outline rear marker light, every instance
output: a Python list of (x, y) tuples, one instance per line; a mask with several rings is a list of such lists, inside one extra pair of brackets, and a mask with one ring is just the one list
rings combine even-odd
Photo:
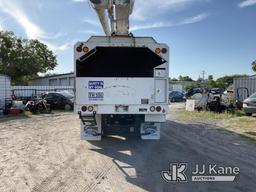
[(155, 51), (156, 54), (160, 54), (161, 53), (161, 49), (160, 48), (156, 48)]
[(162, 108), (159, 106), (157, 106), (156, 109), (157, 112), (161, 112)]
[(82, 47), (80, 46), (76, 48), (77, 52), (82, 52)]
[(86, 106), (82, 106), (81, 109), (84, 113), (85, 112), (87, 111), (87, 107)]
[(165, 48), (163, 48), (161, 52), (164, 54), (167, 53), (167, 49)]
[(155, 110), (155, 106), (151, 106), (150, 109), (151, 112), (154, 112)]
[(89, 112), (92, 112), (93, 110), (93, 106), (89, 106), (88, 109)]
[(84, 47), (83, 50), (84, 53), (88, 53), (89, 52), (89, 48), (88, 47)]

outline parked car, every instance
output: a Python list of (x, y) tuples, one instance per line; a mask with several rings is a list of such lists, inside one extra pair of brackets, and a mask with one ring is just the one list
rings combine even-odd
[(256, 113), (256, 93), (255, 93), (248, 98), (243, 101), (243, 109), (246, 114), (246, 115), (250, 116), (254, 113)]
[(59, 109), (72, 110), (74, 106), (74, 95), (68, 92), (48, 92), (44, 94), (43, 93), (42, 98), (46, 100), (48, 104), (50, 104), (52, 109)]
[(173, 91), (169, 93), (169, 102), (179, 102), (184, 101), (184, 94), (180, 92), (176, 91)]
[(203, 90), (200, 88), (194, 88), (187, 90), (187, 92), (185, 93), (185, 97), (188, 98), (189, 98), (195, 94), (199, 93), (203, 93)]
[(221, 88), (211, 88), (209, 92), (212, 94), (217, 95), (222, 95), (223, 94), (225, 90)]
[(221, 101), (222, 96), (224, 93), (224, 89), (220, 88), (211, 88), (209, 91), (209, 95), (208, 102), (216, 101), (220, 100), (218, 101)]

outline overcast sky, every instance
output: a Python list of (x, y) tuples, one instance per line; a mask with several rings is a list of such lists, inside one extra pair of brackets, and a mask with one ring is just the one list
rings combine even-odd
[[(135, 36), (152, 36), (159, 42), (168, 43), (171, 49), (170, 54), (170, 77), (177, 77), (180, 75), (188, 75), (197, 79), (203, 69), (206, 71), (207, 75), (212, 74), (216, 78), (223, 75), (230, 74), (253, 74), (250, 64), (256, 57), (256, 0), (135, 0), (135, 8), (131, 20), (131, 29)], [(54, 72), (59, 73), (64, 73), (73, 71), (73, 46), (76, 41), (86, 40), (92, 35), (104, 35), (95, 13), (85, 0), (0, 0), (0, 30), (6, 30), (13, 31), (19, 36), (26, 38), (37, 38), (49, 46), (57, 55), (59, 64)]]

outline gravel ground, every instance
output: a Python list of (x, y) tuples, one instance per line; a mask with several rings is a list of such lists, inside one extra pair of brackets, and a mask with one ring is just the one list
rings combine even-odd
[[(117, 192), (121, 191), (134, 192), (148, 191), (157, 192), (179, 191), (184, 192), (207, 192), (251, 192), (255, 191), (256, 185), (255, 181), (256, 175), (256, 143), (224, 129), (210, 125), (179, 122), (174, 119), (175, 109), (171, 109), (168, 122), (163, 125), (160, 141), (143, 141), (138, 138), (105, 138), (100, 142), (94, 142), (80, 141), (79, 134), (79, 121), (77, 115), (65, 113), (50, 115), (40, 115), (21, 118), (0, 119), (0, 192), (44, 192), (48, 191), (59, 192), (85, 192), (89, 191), (106, 192)], [(169, 170), (169, 162), (187, 162), (189, 166), (198, 163), (209, 163), (240, 167), (239, 179), (235, 182), (207, 183), (194, 183), (190, 181), (182, 184), (165, 182), (161, 177), (161, 170)], [(188, 172), (193, 168), (189, 167)]]

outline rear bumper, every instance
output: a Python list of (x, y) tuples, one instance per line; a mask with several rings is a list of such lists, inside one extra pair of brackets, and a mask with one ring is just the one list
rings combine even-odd
[(244, 107), (243, 110), (245, 113), (256, 113), (256, 107), (248, 106), (246, 107)]
[[(168, 104), (162, 104), (142, 105), (91, 105), (86, 104), (82, 105), (81, 104), (75, 106), (75, 111), (76, 113), (81, 112), (82, 115), (86, 115), (93, 114), (93, 112), (96, 112), (96, 114), (129, 114), (148, 115), (164, 115), (168, 114), (169, 109)], [(93, 111), (84, 111), (86, 112), (81, 111), (82, 106), (87, 106), (88, 109), (89, 105), (93, 107)], [(161, 111), (150, 111), (150, 107), (153, 107), (151, 106), (157, 107), (161, 107)]]

